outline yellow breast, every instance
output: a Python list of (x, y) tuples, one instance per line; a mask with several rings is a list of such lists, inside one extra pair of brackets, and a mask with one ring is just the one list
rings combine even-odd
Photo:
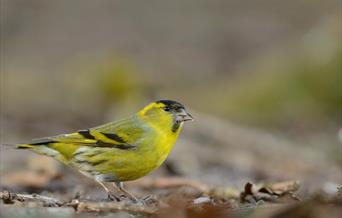
[(142, 177), (154, 170), (158, 168), (166, 159), (175, 143), (178, 136), (178, 131), (177, 133), (167, 134), (157, 133), (153, 139), (149, 138), (144, 139), (140, 146), (135, 152), (131, 152), (129, 160), (125, 161), (125, 170), (120, 170), (120, 171), (113, 169), (117, 177), (122, 181), (134, 180)]

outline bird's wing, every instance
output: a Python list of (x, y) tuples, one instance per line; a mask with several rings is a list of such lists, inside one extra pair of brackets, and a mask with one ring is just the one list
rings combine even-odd
[(97, 147), (101, 147), (121, 149), (134, 149), (136, 146), (135, 141), (143, 134), (143, 130), (134, 120), (129, 119), (111, 123), (90, 129), (80, 130), (74, 133), (68, 134), (64, 134), (56, 136), (43, 138), (37, 140), (31, 143), (27, 144), (19, 144), (17, 148), (37, 148), (41, 146), (44, 146), (59, 152), (61, 154), (67, 159), (71, 158), (73, 153), (81, 146)]

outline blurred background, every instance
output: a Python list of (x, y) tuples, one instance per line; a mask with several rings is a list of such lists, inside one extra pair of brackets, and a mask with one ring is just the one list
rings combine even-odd
[[(302, 190), (313, 191), (335, 192), (337, 185), (342, 183), (341, 116), (342, 93), (341, 86), (341, 1), (298, 0), (280, 1), (266, 0), (162, 1), (72, 1), (12, 0), (2, 2), (1, 25), (1, 143), (27, 142), (32, 139), (69, 132), (115, 120), (135, 112), (151, 101), (159, 99), (172, 99), (182, 102), (195, 117), (195, 121), (186, 125), (166, 164), (150, 176), (175, 175), (195, 179), (207, 184), (242, 188), (246, 181), (259, 182), (289, 180), (300, 180), (304, 185)], [(1, 173), (2, 187), (23, 187), (13, 173), (29, 169), (46, 168), (48, 172), (53, 172), (38, 155), (23, 151), (1, 148)], [(71, 173), (68, 177), (57, 180), (57, 185), (66, 184), (75, 173)], [(63, 167), (54, 163), (53, 170)], [(45, 189), (50, 183), (42, 183)]]

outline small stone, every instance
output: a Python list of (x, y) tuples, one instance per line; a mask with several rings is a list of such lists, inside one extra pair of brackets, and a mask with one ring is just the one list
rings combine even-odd
[(200, 197), (193, 200), (193, 203), (196, 204), (200, 204), (207, 203), (211, 202), (211, 201), (210, 197), (204, 196), (202, 197)]

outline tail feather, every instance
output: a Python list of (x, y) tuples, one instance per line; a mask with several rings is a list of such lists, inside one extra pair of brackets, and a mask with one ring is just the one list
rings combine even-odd
[(36, 147), (36, 145), (30, 144), (18, 144), (17, 143), (16, 148), (21, 149), (31, 149)]
[(19, 149), (30, 149), (38, 147), (36, 146), (46, 145), (52, 142), (53, 141), (45, 141), (43, 142), (38, 142), (27, 144), (0, 144), (1, 148), (2, 146), (7, 147), (9, 147)]
[(42, 139), (37, 141), (29, 144), (18, 144), (17, 143), (16, 148), (21, 149), (28, 149), (37, 148), (37, 146), (44, 146), (48, 145), (52, 143), (53, 143), (55, 142), (49, 139), (44, 138)]
[(67, 163), (68, 161), (64, 155), (57, 150), (52, 147), (49, 146), (55, 144), (51, 141), (45, 141), (43, 142), (38, 142), (30, 144), (0, 144), (2, 146), (8, 146), (15, 149), (32, 149), (33, 152), (43, 155), (46, 155), (51, 157), (64, 163)]
[(2, 148), (6, 149), (4, 148), (9, 149), (31, 149), (35, 147), (35, 145), (27, 144), (0, 144), (0, 148), (4, 147)]
[[(69, 147), (64, 144), (56, 143), (52, 141), (42, 141), (44, 142), (39, 142), (28, 144), (18, 144), (17, 143), (16, 148), (21, 149), (32, 149), (33, 152), (43, 155), (49, 156), (64, 163), (67, 163), (67, 159), (69, 160), (70, 158), (68, 154), (72, 155), (73, 152), (67, 153), (68, 150), (64, 150), (62, 149), (67, 149)], [(66, 159), (67, 156), (68, 158)]]

